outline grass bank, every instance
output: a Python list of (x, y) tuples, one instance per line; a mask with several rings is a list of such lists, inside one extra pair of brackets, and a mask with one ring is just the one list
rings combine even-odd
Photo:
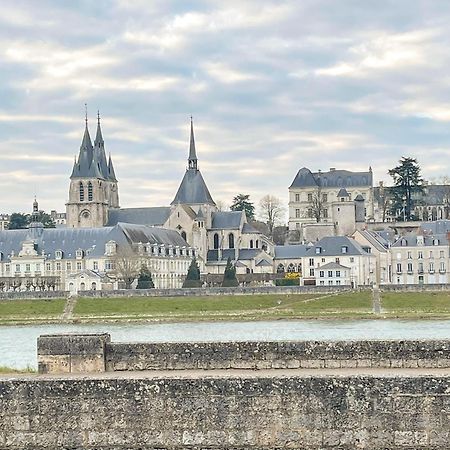
[(33, 368), (28, 366), (27, 368), (21, 369), (13, 368), (5, 366), (0, 366), (0, 374), (16, 374), (20, 373), (24, 374), (28, 373), (29, 374), (37, 373), (37, 371)]
[[(95, 322), (112, 321), (116, 322), (137, 321), (204, 321), (233, 320), (265, 320), (315, 318), (322, 319), (392, 318), (413, 319), (427, 318), (434, 319), (450, 319), (450, 291), (430, 292), (382, 292), (382, 314), (376, 315), (372, 312), (371, 291), (352, 292), (333, 294), (283, 294), (192, 297), (168, 297), (78, 298), (71, 320), (77, 322)], [(52, 323), (61, 321), (61, 315), (64, 309), (65, 299), (52, 299), (50, 300), (9, 300), (0, 302), (0, 324)]]

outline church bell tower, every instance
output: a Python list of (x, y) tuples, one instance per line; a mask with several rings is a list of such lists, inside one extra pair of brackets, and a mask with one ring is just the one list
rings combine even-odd
[(108, 213), (110, 209), (119, 207), (118, 184), (111, 157), (107, 161), (100, 122), (100, 117), (98, 113), (96, 138), (93, 145), (89, 134), (87, 114), (86, 112), (85, 129), (78, 157), (75, 161), (70, 179), (69, 200), (66, 204), (67, 222), (67, 227), (77, 228), (82, 227), (100, 227), (105, 226), (108, 220)]

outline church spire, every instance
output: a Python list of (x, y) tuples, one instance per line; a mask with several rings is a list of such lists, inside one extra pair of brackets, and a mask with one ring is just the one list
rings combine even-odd
[(197, 165), (197, 157), (196, 153), (194, 136), (193, 125), (193, 120), (191, 115), (191, 122), (190, 141), (190, 145), (188, 163), (188, 167), (189, 169), (198, 170)]
[(97, 129), (96, 136), (94, 144), (94, 146), (100, 146), (104, 145), (104, 141), (102, 135), (101, 127), (100, 122), (100, 114), (98, 110), (97, 115)]

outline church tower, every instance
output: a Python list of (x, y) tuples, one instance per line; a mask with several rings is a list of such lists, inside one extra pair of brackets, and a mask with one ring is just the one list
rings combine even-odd
[(118, 184), (111, 157), (107, 161), (100, 123), (100, 117), (98, 113), (97, 131), (94, 146), (89, 135), (87, 114), (84, 134), (78, 157), (75, 161), (70, 179), (69, 200), (66, 205), (67, 221), (67, 227), (77, 228), (82, 227), (101, 227), (107, 224), (109, 208), (119, 208)]

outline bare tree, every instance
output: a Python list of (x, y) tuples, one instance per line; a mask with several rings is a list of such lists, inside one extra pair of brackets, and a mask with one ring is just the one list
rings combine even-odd
[(262, 219), (266, 222), (269, 229), (271, 237), (275, 226), (282, 223), (283, 214), (285, 213), (285, 209), (280, 199), (272, 195), (268, 194), (261, 199), (259, 203), (260, 211), (260, 215)]
[(118, 248), (117, 251), (112, 260), (114, 265), (114, 273), (117, 279), (123, 281), (126, 289), (130, 289), (132, 284), (136, 279), (140, 272), (141, 265), (141, 261), (138, 254), (134, 252), (131, 248)]
[(310, 208), (312, 217), (316, 220), (317, 223), (321, 222), (324, 215), (324, 204), (326, 203), (322, 191), (322, 187), (320, 181), (312, 195), (311, 193)]
[(228, 209), (225, 202), (221, 200), (217, 200), (216, 202), (216, 206), (218, 211), (227, 211)]

